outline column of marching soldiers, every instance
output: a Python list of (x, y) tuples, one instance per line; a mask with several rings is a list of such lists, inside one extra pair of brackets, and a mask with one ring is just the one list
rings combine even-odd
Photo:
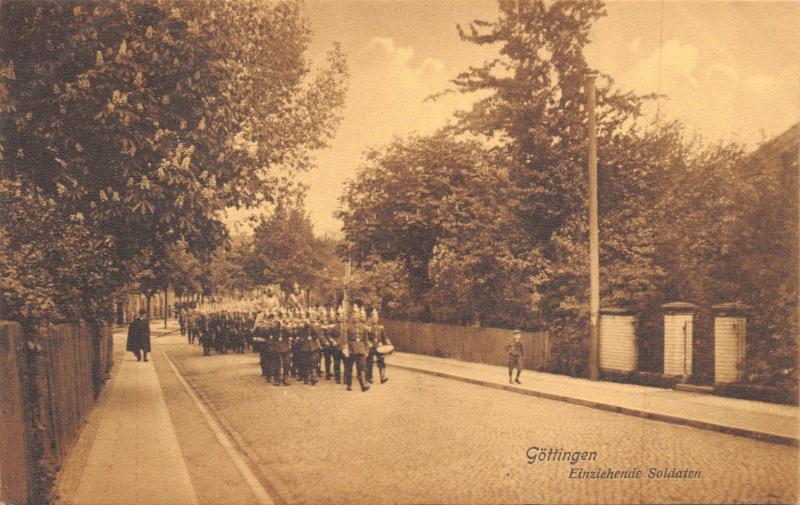
[(352, 390), (352, 376), (354, 367), (362, 391), (367, 391), (373, 381), (373, 370), (377, 364), (381, 384), (387, 382), (385, 356), (393, 352), (393, 346), (380, 322), (377, 310), (373, 310), (368, 318), (366, 309), (354, 304), (349, 312), (343, 305), (338, 308), (320, 306), (305, 308), (268, 307), (256, 300), (223, 300), (182, 306), (177, 309), (181, 334), (188, 337), (189, 344), (197, 342), (202, 346), (204, 356), (210, 355), (213, 351), (220, 354), (231, 352), (244, 353), (249, 349), (260, 354), (261, 374), (266, 381), (272, 380), (275, 386), (289, 385), (289, 376), (314, 386), (321, 378), (324, 370), (325, 380), (334, 380), (338, 384), (343, 381), (348, 391)]

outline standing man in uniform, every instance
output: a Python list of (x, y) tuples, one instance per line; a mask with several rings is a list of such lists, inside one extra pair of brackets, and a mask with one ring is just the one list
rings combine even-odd
[(290, 330), (288, 326), (288, 320), (284, 318), (279, 321), (274, 327), (273, 348), (274, 354), (272, 367), (275, 386), (284, 385), (288, 385), (288, 379), (290, 363), (290, 344), (289, 340)]
[[(521, 384), (520, 380), (519, 380), (521, 372), (524, 354), (523, 350), (523, 346), (521, 342), (521, 330), (515, 330), (513, 334), (513, 339), (506, 347), (508, 354), (508, 367), (509, 383), (517, 382), (517, 384)], [(512, 381), (513, 369), (517, 369), (516, 378)]]
[(358, 379), (362, 392), (368, 391), (369, 386), (365, 381), (364, 375), (365, 369), (365, 357), (367, 350), (365, 339), (366, 337), (366, 327), (360, 320), (360, 314), (357, 305), (354, 305), (352, 314), (351, 323), (347, 329), (347, 344), (348, 354), (345, 360), (345, 382), (348, 391), (352, 391), (352, 375), (353, 367), (355, 364)]
[(187, 324), (186, 318), (187, 312), (185, 307), (181, 305), (178, 307), (177, 312), (178, 319), (180, 331), (180, 336), (186, 336)]
[(385, 357), (377, 351), (380, 346), (386, 344), (391, 344), (390, 339), (386, 336), (385, 331), (383, 326), (379, 324), (379, 316), (376, 308), (372, 310), (371, 321), (369, 327), (370, 353), (367, 358), (366, 363), (366, 377), (368, 382), (372, 384), (373, 368), (373, 363), (376, 363), (379, 372), (381, 384), (387, 382), (386, 371)]
[(199, 340), (203, 348), (203, 356), (209, 356), (213, 345), (213, 330), (209, 314), (205, 309), (204, 309), (197, 312), (197, 324)]
[(272, 375), (271, 367), (272, 361), (269, 350), (271, 346), (269, 335), (271, 333), (271, 329), (267, 313), (264, 310), (257, 315), (251, 332), (255, 335), (254, 346), (259, 351), (259, 361), (261, 369), (261, 375), (268, 382)]

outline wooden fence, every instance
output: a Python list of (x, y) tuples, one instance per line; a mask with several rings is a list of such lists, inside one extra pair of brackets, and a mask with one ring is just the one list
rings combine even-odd
[(59, 324), (40, 328), (32, 338), (25, 339), (19, 323), (0, 321), (0, 449), (0, 503), (31, 503), (44, 501), (49, 489), (45, 489), (56, 468), (64, 459), (111, 368), (113, 350), (112, 329), (109, 325), (77, 324)]
[[(436, 356), (495, 365), (506, 365), (508, 360), (505, 347), (512, 340), (512, 331), (504, 329), (449, 325), (398, 320), (384, 319), (383, 323), (387, 333), (398, 351)], [(526, 369), (540, 370), (546, 367), (549, 361), (549, 340), (546, 330), (537, 332), (523, 332), (521, 339), (525, 353), (523, 365)]]

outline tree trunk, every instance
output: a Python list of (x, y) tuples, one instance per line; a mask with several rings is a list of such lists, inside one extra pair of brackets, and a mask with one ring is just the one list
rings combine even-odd
[(168, 284), (165, 284), (164, 291), (164, 326), (165, 330), (167, 328), (168, 318)]

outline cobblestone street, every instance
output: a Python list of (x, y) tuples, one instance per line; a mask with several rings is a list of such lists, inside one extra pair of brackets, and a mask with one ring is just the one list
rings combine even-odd
[[(220, 503), (222, 496), (214, 494), (214, 476), (226, 473), (224, 464), (216, 474), (202, 457), (203, 436), (192, 431), (200, 416), (186, 411), (197, 408), (170, 393), (171, 372), (165, 354), (174, 362), (185, 379), (245, 449), (251, 461), (267, 479), (277, 501), (292, 503), (792, 503), (797, 501), (797, 448), (602, 411), (552, 400), (541, 399), (392, 368), (389, 358), (389, 382), (362, 393), (327, 381), (312, 387), (293, 382), (290, 387), (275, 387), (260, 378), (257, 354), (201, 357), (201, 349), (174, 335), (158, 339), (153, 355), (179, 442), (187, 459), (187, 468), (201, 503)], [(596, 451), (596, 462), (545, 461), (529, 464), (525, 453), (531, 446), (569, 451)], [(590, 470), (641, 470), (642, 478), (632, 480), (568, 479), (572, 467)], [(649, 479), (649, 468), (700, 471), (697, 479)], [(213, 460), (225, 457), (220, 450)]]

